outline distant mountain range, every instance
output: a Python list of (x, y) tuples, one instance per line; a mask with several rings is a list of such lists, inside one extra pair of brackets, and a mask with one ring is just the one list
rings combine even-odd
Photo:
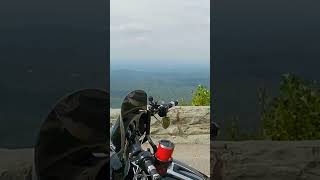
[(192, 91), (200, 84), (210, 88), (210, 74), (209, 67), (205, 68), (198, 67), (190, 68), (177, 68), (175, 69), (158, 69), (153, 71), (151, 70), (133, 70), (123, 69), (111, 70), (110, 79), (110, 86), (111, 108), (119, 108), (123, 99), (126, 95), (128, 93), (133, 90), (140, 89), (145, 90), (149, 96), (150, 95), (159, 100), (167, 101), (174, 100), (178, 100), (182, 99), (188, 102), (191, 100), (192, 95)]

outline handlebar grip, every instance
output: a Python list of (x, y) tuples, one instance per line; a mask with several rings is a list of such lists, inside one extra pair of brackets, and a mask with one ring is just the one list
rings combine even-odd
[(154, 161), (154, 156), (148, 151), (143, 151), (138, 155), (139, 161), (139, 166), (147, 173), (151, 176), (152, 180), (156, 180), (160, 179), (161, 176), (160, 175), (157, 171), (153, 163)]
[(152, 180), (156, 180), (160, 179), (161, 176), (160, 175), (157, 171), (155, 167), (151, 161), (150, 159), (146, 159), (144, 162), (147, 171), (152, 178)]
[(170, 108), (178, 105), (178, 101), (172, 101), (168, 104), (170, 104), (169, 107)]

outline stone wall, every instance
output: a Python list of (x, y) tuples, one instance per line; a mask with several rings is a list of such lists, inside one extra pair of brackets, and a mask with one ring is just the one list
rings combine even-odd
[[(151, 130), (151, 134), (152, 138), (159, 139), (167, 139), (171, 140), (176, 143), (191, 143), (210, 144), (210, 106), (178, 106), (173, 108), (169, 111), (168, 116), (171, 121), (170, 128), (164, 129), (159, 121), (152, 117)], [(112, 125), (116, 120), (119, 115), (120, 111), (119, 109), (111, 109), (111, 113), (110, 115), (111, 121)], [(157, 116), (158, 119), (161, 120), (161, 118)]]

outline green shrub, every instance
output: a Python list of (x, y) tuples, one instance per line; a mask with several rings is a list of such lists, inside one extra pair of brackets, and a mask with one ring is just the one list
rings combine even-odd
[(267, 106), (266, 112), (262, 115), (264, 134), (269, 138), (273, 140), (299, 140), (316, 139), (320, 139), (320, 92), (318, 88), (315, 83), (306, 82), (299, 78), (293, 75), (287, 74), (283, 76), (283, 79), (280, 86), (280, 95), (272, 100)]
[(193, 93), (192, 98), (192, 105), (195, 106), (209, 106), (210, 104), (210, 91), (205, 87), (201, 85), (198, 85), (196, 89)]

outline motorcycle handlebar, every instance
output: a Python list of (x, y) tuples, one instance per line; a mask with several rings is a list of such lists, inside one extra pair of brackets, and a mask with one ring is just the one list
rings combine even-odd
[(161, 176), (160, 175), (156, 169), (153, 163), (155, 160), (154, 161), (154, 156), (148, 151), (143, 151), (138, 155), (139, 159), (139, 164), (142, 169), (151, 176), (152, 180), (156, 180), (160, 179)]
[(168, 108), (171, 108), (178, 105), (178, 101), (171, 101), (168, 105), (167, 103)]
[(145, 166), (147, 170), (147, 171), (152, 178), (152, 180), (156, 180), (160, 179), (161, 176), (160, 175), (157, 171), (155, 167), (150, 159), (146, 159), (144, 162)]
[(149, 101), (150, 101), (149, 105), (151, 106), (151, 110), (153, 114), (157, 114), (161, 117), (165, 117), (169, 109), (173, 107), (178, 105), (178, 101), (171, 101), (170, 103), (158, 105), (157, 102), (153, 102), (153, 97), (149, 97)]

